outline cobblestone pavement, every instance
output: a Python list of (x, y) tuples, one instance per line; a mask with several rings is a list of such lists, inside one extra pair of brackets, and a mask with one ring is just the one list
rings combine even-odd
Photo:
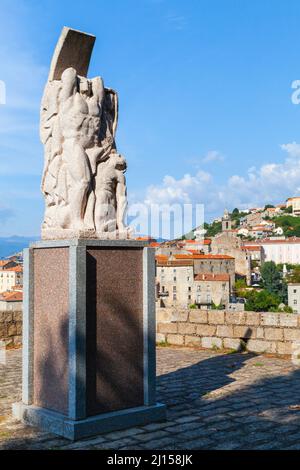
[(188, 349), (170, 348), (159, 348), (157, 356), (158, 382), (158, 400), (168, 405), (167, 421), (100, 435), (73, 443), (52, 434), (44, 433), (13, 420), (11, 416), (11, 404), (20, 399), (21, 381), (21, 350), (7, 351), (7, 366), (0, 365), (0, 449), (177, 449), (300, 449), (300, 411), (292, 406), (300, 404), (300, 367), (296, 367), (288, 360), (248, 354), (228, 354)]

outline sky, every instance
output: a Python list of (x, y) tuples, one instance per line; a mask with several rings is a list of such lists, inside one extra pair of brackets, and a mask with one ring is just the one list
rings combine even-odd
[(127, 179), (129, 201), (164, 204), (181, 203), (204, 203), (205, 219), (210, 220), (227, 209), (261, 206), (267, 203), (280, 203), (288, 197), (300, 194), (300, 106), (292, 102), (292, 83), (300, 78), (300, 45), (299, 36), (300, 0), (136, 0), (92, 0), (85, 2), (74, 0), (0, 0), (0, 79), (6, 86), (6, 104), (0, 104), (0, 236), (38, 236), (44, 207), (40, 184), (43, 161), (43, 149), (39, 139), (39, 106), (54, 48), (64, 25), (93, 34), (97, 36), (88, 76), (102, 76), (106, 86), (116, 89), (119, 95), (120, 112), (117, 136), (118, 149), (128, 161)]

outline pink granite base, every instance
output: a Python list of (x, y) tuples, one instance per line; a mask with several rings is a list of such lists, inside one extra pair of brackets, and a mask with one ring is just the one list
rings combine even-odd
[(49, 248), (34, 250), (33, 266), (34, 274), (33, 278), (34, 284), (34, 353), (33, 366), (34, 370), (33, 405), (67, 414), (68, 406), (68, 333), (69, 299), (69, 249), (65, 248)]

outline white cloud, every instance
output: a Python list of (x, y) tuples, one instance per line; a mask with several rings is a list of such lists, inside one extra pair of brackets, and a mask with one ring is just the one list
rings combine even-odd
[(219, 151), (213, 150), (210, 151), (209, 150), (202, 160), (203, 163), (207, 163), (219, 161), (224, 161), (224, 155), (222, 155)]
[(201, 194), (206, 186), (211, 180), (211, 176), (209, 173), (202, 171), (198, 171), (195, 176), (186, 173), (181, 179), (177, 180), (173, 177), (169, 175), (165, 176), (161, 185), (152, 185), (147, 188), (145, 203), (148, 204), (162, 204), (185, 203), (191, 203)]
[(255, 206), (260, 206), (267, 203), (278, 203), (285, 201), (287, 197), (300, 194), (300, 145), (294, 142), (281, 145), (282, 150), (288, 153), (286, 157), (281, 163), (271, 163), (265, 164), (258, 168), (250, 167), (246, 175), (233, 175), (220, 185), (215, 182), (211, 173), (199, 171), (194, 175), (187, 173), (181, 178), (177, 179), (171, 176), (165, 176), (161, 184), (149, 186), (146, 191), (145, 204), (164, 204), (183, 203), (204, 204), (206, 219), (218, 215), (223, 211), (225, 206), (231, 208), (238, 207), (244, 209)]
[(283, 144), (282, 143), (281, 148), (286, 151), (288, 152), (291, 157), (300, 157), (300, 144), (295, 143), (297, 142), (291, 142), (293, 143)]

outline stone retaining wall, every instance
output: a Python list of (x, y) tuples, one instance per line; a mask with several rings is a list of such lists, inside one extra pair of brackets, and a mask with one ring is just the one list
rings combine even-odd
[[(298, 351), (300, 356), (300, 314), (242, 312), (235, 312), (211, 310), (158, 308), (156, 312), (157, 326), (157, 343), (165, 342), (172, 345), (193, 346), (204, 348), (232, 349), (237, 350), (246, 348), (249, 352), (268, 353), (283, 355), (289, 355)], [(22, 344), (22, 312), (12, 312), (0, 311), (0, 341), (4, 341), (9, 346), (18, 346)]]
[(22, 312), (18, 311), (17, 312), (13, 311), (0, 311), (0, 341), (4, 341), (8, 347), (14, 346), (18, 346), (22, 344)]
[(174, 345), (193, 346), (205, 348), (232, 349), (236, 350), (245, 349), (252, 352), (277, 354), (282, 355), (300, 354), (300, 314), (242, 312), (235, 312), (211, 310), (158, 308), (157, 313), (157, 343), (164, 342)]

